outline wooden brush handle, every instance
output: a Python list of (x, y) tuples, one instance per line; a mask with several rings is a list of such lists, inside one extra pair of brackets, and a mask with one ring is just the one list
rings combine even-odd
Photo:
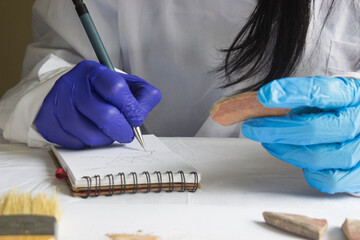
[(249, 119), (254, 118), (266, 117), (273, 116), (284, 116), (292, 109), (276, 108), (269, 108), (265, 107), (261, 104), (257, 98), (257, 92), (248, 92), (246, 93), (240, 94), (215, 102), (211, 110), (210, 111), (210, 115), (213, 120), (222, 125), (227, 126)]

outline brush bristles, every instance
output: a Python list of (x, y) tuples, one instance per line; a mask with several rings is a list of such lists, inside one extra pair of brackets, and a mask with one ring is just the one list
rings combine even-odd
[(49, 197), (48, 195), (44, 194), (39, 194), (33, 197), (32, 197), (30, 193), (24, 193), (20, 194), (15, 192), (16, 191), (12, 191), (0, 198), (0, 215), (34, 215), (53, 216), (59, 221), (61, 216), (60, 211), (59, 203), (59, 199), (53, 194)]

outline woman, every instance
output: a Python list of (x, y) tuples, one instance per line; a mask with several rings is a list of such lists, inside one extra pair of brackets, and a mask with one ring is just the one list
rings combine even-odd
[[(240, 127), (221, 128), (207, 118), (211, 104), (222, 96), (245, 90), (259, 90), (259, 100), (267, 107), (294, 108), (287, 117), (256, 119), (247, 121), (242, 128), (243, 135), (262, 143), (268, 151), (277, 157), (304, 169), (305, 176), (310, 185), (326, 192), (360, 192), (360, 181), (357, 164), (359, 159), (357, 137), (359, 130), (358, 69), (360, 33), (358, 13), (359, 1), (335, 1), (241, 0), (200, 0), (196, 1), (130, 0), (85, 1), (88, 7), (111, 58), (115, 66), (132, 75), (111, 72), (93, 61), (81, 61), (85, 59), (97, 60), (74, 9), (72, 1), (39, 0), (34, 3), (33, 21), (35, 42), (28, 47), (24, 63), (22, 81), (5, 95), (0, 104), (1, 114), (0, 124), (6, 138), (13, 141), (24, 142), (31, 146), (40, 146), (48, 141), (72, 148), (79, 148), (109, 144), (113, 141), (128, 142), (134, 138), (130, 126), (140, 126), (147, 115), (144, 125), (145, 131), (161, 136), (240, 136)], [(227, 78), (224, 92), (220, 90), (213, 69), (217, 67)], [(219, 49), (227, 49), (224, 63)], [(155, 108), (160, 100), (160, 91), (162, 95), (162, 102)]]

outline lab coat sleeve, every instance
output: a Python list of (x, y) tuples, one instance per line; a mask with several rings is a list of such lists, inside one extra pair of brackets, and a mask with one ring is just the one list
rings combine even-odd
[(47, 145), (46, 141), (37, 131), (33, 123), (41, 106), (44, 99), (58, 78), (72, 68), (74, 65), (57, 56), (53, 53), (49, 53), (37, 64), (31, 72), (22, 79), (20, 83), (6, 93), (0, 101), (0, 126), (3, 131), (3, 137), (12, 142), (17, 142), (26, 143), (30, 146), (37, 147), (41, 147)]
[(358, 79), (360, 82), (360, 71), (358, 72), (346, 72), (339, 74), (334, 75), (333, 77), (342, 77), (347, 78)]
[[(17, 85), (4, 94), (0, 102), (0, 127), (3, 132), (3, 137), (12, 142), (18, 142), (25, 143), (33, 147), (40, 147), (45, 146), (49, 143), (37, 132), (34, 122), (43, 101), (57, 80), (79, 62), (85, 59), (93, 60), (97, 59), (74, 8), (72, 1), (45, 0), (36, 0), (33, 6), (32, 13), (33, 34), (34, 42), (27, 47), (23, 63), (23, 68), (21, 80)], [(115, 66), (120, 67), (120, 51), (117, 36), (117, 14), (113, 7), (106, 2), (94, 0), (87, 0), (87, 6), (92, 11), (93, 18), (98, 25), (98, 29), (101, 36), (105, 36), (103, 39), (104, 43)]]
[(35, 42), (28, 46), (25, 55), (21, 80), (16, 86), (6, 92), (0, 100), (0, 126), (4, 138), (12, 142), (26, 143), (31, 146), (39, 147), (47, 145), (46, 140), (37, 132), (33, 123), (41, 106), (44, 99), (58, 78), (69, 70), (78, 62), (83, 59), (71, 50), (69, 44), (65, 41), (50, 27), (46, 25), (46, 18), (39, 16), (41, 10), (34, 5), (33, 10), (33, 22)]

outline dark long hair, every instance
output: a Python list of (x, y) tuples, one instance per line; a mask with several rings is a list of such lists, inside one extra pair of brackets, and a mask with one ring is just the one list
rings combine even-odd
[[(225, 56), (224, 62), (218, 67), (217, 71), (225, 77), (225, 82), (223, 88), (229, 87), (241, 82), (247, 81), (256, 76), (258, 80), (238, 91), (241, 92), (258, 90), (260, 87), (273, 80), (289, 76), (295, 69), (304, 51), (311, 14), (312, 4), (316, 0), (258, 0), (258, 4), (248, 19), (244, 26), (235, 38), (230, 47), (224, 50)], [(324, 21), (324, 25), (330, 13), (335, 1), (333, 0)]]

